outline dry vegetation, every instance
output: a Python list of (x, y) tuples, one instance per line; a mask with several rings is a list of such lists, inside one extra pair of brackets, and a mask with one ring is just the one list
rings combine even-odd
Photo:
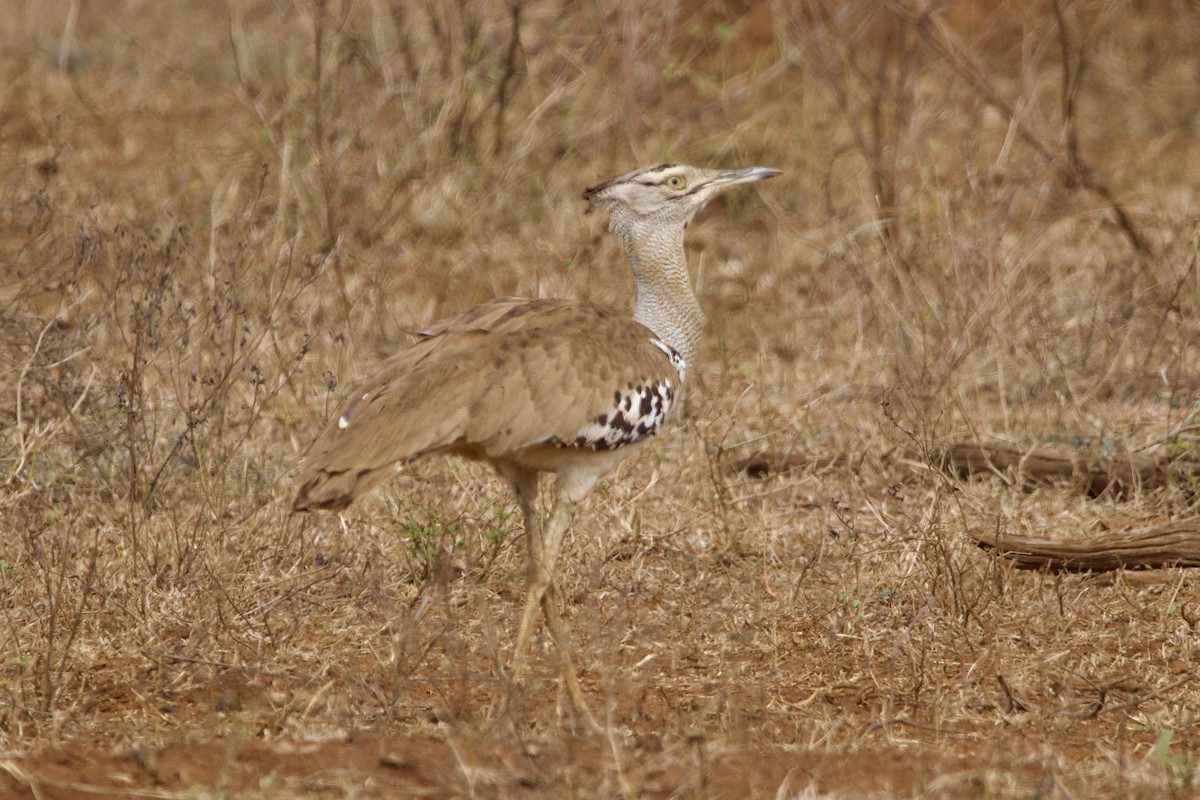
[[(1021, 571), (975, 544), (968, 530), (1071, 540), (1125, 521), (1144, 526), (1197, 513), (1189, 480), (1092, 499), (1069, 482), (1035, 487), (1002, 476), (961, 479), (936, 467), (942, 444), (965, 437), (1162, 459), (1193, 452), (1200, 395), (1200, 12), (1194, 2), (956, 2), (769, 0), (571, 3), (488, 0), (235, 0), (188, 3), (3, 0), (0, 42), (0, 793), (7, 797), (1190, 797), (1200, 783), (1200, 577), (1181, 569), (1091, 575)], [(691, 227), (690, 254), (710, 329), (685, 409), (669, 433), (600, 487), (582, 508), (560, 570), (586, 691), (610, 728), (607, 738), (577, 732), (562, 711), (552, 655), (538, 655), (529, 686), (504, 679), (524, 582), (518, 521), (501, 482), (474, 464), (422, 462), (343, 516), (290, 517), (290, 471), (342, 394), (421, 324), (498, 294), (577, 296), (628, 309), (631, 282), (600, 220), (583, 216), (580, 188), (633, 166), (666, 159), (721, 166), (772, 165), (784, 176), (725, 199)], [(752, 476), (730, 466), (761, 451), (806, 454), (806, 468)]]

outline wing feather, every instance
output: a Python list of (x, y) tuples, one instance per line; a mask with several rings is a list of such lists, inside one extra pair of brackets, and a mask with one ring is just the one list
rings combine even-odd
[(435, 324), (421, 332), (422, 340), (394, 358), (350, 395), (341, 413), (327, 424), (311, 448), (296, 480), (300, 487), (294, 508), (342, 508), (386, 478), (397, 466), (429, 453), (451, 452), (482, 459), (500, 460), (522, 449), (550, 443), (568, 443), (612, 409), (615, 395), (634, 388), (681, 380), (668, 355), (654, 343), (654, 332), (639, 323), (581, 301), (500, 299), (471, 309), (459, 316)]

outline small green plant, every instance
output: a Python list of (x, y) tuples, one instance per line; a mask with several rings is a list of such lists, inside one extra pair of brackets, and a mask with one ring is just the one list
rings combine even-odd
[(390, 528), (397, 536), (396, 552), (408, 562), (411, 576), (420, 585), (447, 569), (467, 572), (476, 582), (488, 581), (496, 564), (507, 550), (515, 527), (512, 510), (506, 503), (490, 507), (490, 517), (481, 518), (465, 510), (453, 519), (443, 516), (444, 509), (405, 503), (390, 522)]
[(1173, 729), (1166, 729), (1159, 734), (1150, 753), (1150, 760), (1162, 769), (1168, 782), (1172, 786), (1180, 788), (1188, 788), (1193, 785), (1195, 777), (1195, 764), (1187, 756), (1170, 753), (1171, 746), (1174, 740), (1174, 733)]
[(400, 546), (407, 557), (413, 578), (418, 584), (422, 584), (437, 574), (439, 562), (445, 554), (456, 549), (459, 526), (456, 520), (447, 521), (435, 512), (409, 504), (405, 509), (404, 517), (392, 521), (391, 528), (399, 537)]
[(494, 566), (497, 561), (506, 550), (514, 530), (513, 512), (506, 506), (497, 505), (494, 509), (492, 522), (485, 531), (481, 541), (481, 552), (479, 558), (480, 580), (485, 581), (490, 577)]

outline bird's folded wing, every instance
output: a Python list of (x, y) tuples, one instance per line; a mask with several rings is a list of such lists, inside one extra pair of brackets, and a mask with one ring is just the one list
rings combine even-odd
[(646, 326), (581, 301), (503, 299), (477, 306), (457, 317), (435, 324), (421, 333), (425, 337), (352, 392), (342, 413), (328, 424), (313, 445), (297, 480), (303, 487), (324, 476), (370, 474), (431, 452), (448, 451), (491, 460), (536, 444), (609, 450), (656, 433), (682, 383), (669, 353)]

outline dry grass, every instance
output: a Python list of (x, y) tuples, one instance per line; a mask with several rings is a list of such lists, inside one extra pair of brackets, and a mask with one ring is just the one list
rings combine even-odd
[[(0, 557), (0, 791), (10, 796), (299, 797), (1187, 797), (1196, 790), (1200, 583), (1186, 570), (1094, 576), (1023, 573), (973, 547), (966, 528), (1075, 537), (1110, 519), (1196, 514), (1192, 486), (1091, 501), (1067, 486), (1029, 490), (989, 479), (958, 483), (922, 460), (945, 437), (975, 436), (1112, 451), (1192, 451), (1199, 371), (1200, 16), (1192, 3), (957, 3), (921, 17), (910, 2), (522, 3), (476, 0), (56, 4), (6, 0), (0, 44)], [(581, 508), (561, 573), (586, 690), (612, 729), (607, 739), (578, 734), (561, 718), (552, 657), (540, 657), (530, 686), (509, 686), (503, 675), (522, 589), (520, 526), (500, 482), (475, 464), (423, 462), (343, 516), (290, 517), (290, 470), (350, 383), (407, 340), (404, 331), (497, 294), (576, 296), (628, 308), (630, 284), (616, 248), (575, 198), (593, 180), (659, 159), (784, 169), (784, 177), (723, 201), (691, 228), (691, 258), (711, 327), (686, 407), (671, 431), (605, 483)], [(727, 469), (735, 458), (760, 448), (849, 456), (833, 466), (755, 480)]]

